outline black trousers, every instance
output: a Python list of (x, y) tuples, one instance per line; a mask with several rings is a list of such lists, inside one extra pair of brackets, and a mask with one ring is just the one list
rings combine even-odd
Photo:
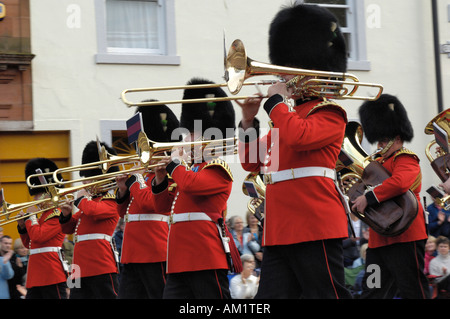
[(344, 298), (348, 299), (353, 298), (345, 286), (342, 239), (331, 239), (329, 240), (324, 240), (300, 243), (291, 245), (269, 246), (264, 247), (264, 255), (261, 267), (261, 274), (258, 292), (254, 299), (296, 299), (300, 298), (311, 299), (335, 299)]
[(57, 284), (45, 286), (33, 287), (27, 289), (26, 299), (67, 299), (67, 286), (66, 282), (62, 282)]
[(81, 278), (79, 287), (71, 288), (69, 299), (117, 299), (118, 283), (117, 273), (109, 273), (100, 275)]
[(219, 269), (217, 270), (208, 270), (168, 274), (163, 296), (164, 299), (230, 299), (229, 284), (228, 278), (227, 276), (228, 270), (224, 269)]
[(119, 294), (119, 299), (160, 299), (163, 297), (163, 293), (166, 281), (165, 262), (159, 262), (157, 263), (136, 263), (124, 264), (120, 275)]
[(361, 295), (361, 299), (391, 299), (398, 296), (403, 299), (430, 299), (430, 290), (428, 280), (423, 272), (424, 266), (424, 254), (425, 240), (409, 242), (394, 244), (377, 248), (369, 248), (366, 252), (366, 271), (362, 283), (363, 291)]

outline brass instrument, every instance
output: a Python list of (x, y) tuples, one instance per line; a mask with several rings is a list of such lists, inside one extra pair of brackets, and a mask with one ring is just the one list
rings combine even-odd
[[(450, 172), (450, 155), (446, 151), (439, 147), (437, 141), (433, 140), (426, 146), (425, 153), (427, 157), (430, 162), (433, 169), (443, 183), (448, 179)], [(450, 109), (446, 109), (448, 110), (443, 111), (436, 116), (429, 122), (425, 128), (425, 134), (429, 135), (433, 135), (435, 132), (434, 124), (440, 128), (447, 133), (448, 136), (450, 136)], [(435, 147), (435, 157), (433, 157), (432, 152), (432, 147)]]
[(343, 143), (341, 149), (341, 153), (339, 156), (336, 167), (336, 171), (340, 173), (340, 178), (344, 194), (347, 194), (350, 188), (355, 184), (360, 181), (365, 167), (367, 166), (370, 161), (371, 157), (363, 148), (361, 144), (363, 137), (363, 131), (361, 125), (357, 122), (351, 121), (347, 124)]
[[(78, 182), (106, 179), (124, 174), (129, 174), (137, 171), (146, 170), (161, 166), (160, 161), (164, 159), (170, 158), (170, 154), (174, 149), (183, 148), (189, 148), (197, 146), (201, 147), (202, 152), (206, 153), (211, 156), (222, 151), (226, 154), (237, 154), (237, 138), (233, 137), (224, 139), (212, 140), (204, 140), (188, 142), (165, 142), (161, 143), (150, 140), (145, 133), (141, 131), (138, 138), (138, 154), (123, 156), (116, 156), (108, 153), (104, 147), (101, 147), (99, 156), (100, 160), (96, 162), (89, 163), (58, 169), (53, 172), (53, 179), (61, 185)], [(91, 170), (93, 169), (101, 169), (103, 173), (96, 176), (84, 177), (72, 180), (64, 181), (58, 178), (59, 174), (69, 173), (84, 170)], [(139, 166), (108, 173), (106, 172), (113, 166), (123, 165), (139, 163)]]
[[(377, 100), (382, 93), (384, 87), (380, 84), (364, 83), (360, 82), (356, 76), (348, 73), (321, 71), (287, 67), (274, 65), (255, 61), (247, 57), (246, 51), (241, 40), (236, 39), (232, 44), (228, 54), (225, 66), (226, 70), (225, 76), (229, 90), (233, 95), (238, 93), (241, 89), (244, 82), (248, 77), (259, 75), (294, 75), (302, 78), (308, 78), (302, 84), (302, 91), (306, 92), (310, 95), (319, 96), (336, 99), (348, 99)], [(354, 96), (359, 87), (367, 87), (378, 88), (378, 93), (371, 97)]]
[(53, 176), (53, 172), (48, 172), (42, 173), (44, 172), (40, 172), (38, 173), (29, 175), (26, 180), (27, 186), (30, 188), (40, 188), (50, 186), (54, 186), (56, 187), (61, 186), (60, 183), (57, 182), (42, 184), (35, 185), (31, 183), (31, 179), (36, 177), (41, 178), (45, 178), (47, 181), (47, 177), (50, 177), (50, 180)]
[[(73, 193), (74, 193), (84, 188), (97, 187), (97, 191), (104, 191), (110, 188), (110, 182), (114, 179), (110, 178), (108, 179), (104, 179), (89, 183), (68, 188), (57, 188), (52, 185), (44, 185), (47, 189), (42, 198), (34, 201), (17, 204), (12, 204), (5, 202), (3, 194), (3, 190), (1, 190), (1, 196), (0, 196), (2, 211), (0, 215), (0, 226), (2, 226), (31, 216), (39, 214), (50, 209), (54, 209), (65, 203), (69, 203), (73, 202), (75, 198)], [(32, 212), (22, 215), (20, 213), (32, 207), (38, 207), (37, 211)]]
[(265, 200), (265, 196), (266, 186), (258, 172), (252, 172), (247, 175), (244, 181), (242, 188), (243, 193), (251, 198), (247, 204), (248, 210), (261, 222), (264, 218), (258, 210), (263, 204)]
[[(253, 76), (262, 75), (273, 75), (277, 76), (288, 75), (293, 75), (298, 76), (297, 80), (302, 79), (301, 91), (305, 94), (335, 99), (377, 100), (383, 92), (383, 86), (379, 84), (367, 83), (362, 83), (354, 74), (336, 72), (318, 71), (305, 69), (284, 67), (255, 61), (247, 57), (245, 48), (241, 40), (237, 39), (233, 41), (225, 61), (225, 73), (224, 77), (227, 83), (219, 84), (208, 84), (143, 88), (127, 89), (121, 92), (121, 100), (128, 106), (151, 106), (163, 104), (190, 103), (235, 100), (246, 99), (252, 96), (241, 96), (195, 99), (142, 102), (134, 102), (130, 101), (126, 98), (126, 94), (136, 92), (146, 92), (168, 90), (177, 90), (203, 88), (223, 87), (227, 86), (232, 95), (238, 94), (244, 85), (262, 85), (273, 84), (278, 81), (264, 81), (247, 83), (244, 81)], [(378, 91), (372, 96), (359, 96), (355, 95), (357, 91), (361, 87), (374, 88)]]
[(438, 205), (443, 209), (448, 210), (450, 209), (450, 195), (447, 194), (441, 198), (437, 197), (433, 198), (434, 202)]
[[(368, 156), (360, 144), (362, 137), (362, 131), (359, 123), (353, 122), (348, 122), (339, 160), (337, 163), (336, 170), (348, 170), (349, 172), (342, 175), (343, 192), (349, 199), (349, 205), (352, 206), (352, 202), (358, 197), (365, 194), (365, 192), (374, 188), (385, 180), (390, 177), (390, 173), (377, 161), (374, 159), (375, 155), (385, 152), (389, 146), (378, 149), (372, 154)], [(364, 212), (352, 211), (353, 214), (369, 226), (376, 232), (384, 236), (397, 236), (406, 230), (410, 225), (418, 213), (418, 205), (417, 198), (411, 190), (400, 195), (372, 206), (367, 206)]]

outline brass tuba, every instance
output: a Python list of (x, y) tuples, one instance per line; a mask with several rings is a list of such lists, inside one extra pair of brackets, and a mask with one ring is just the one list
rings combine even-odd
[[(347, 125), (345, 135), (336, 169), (340, 174), (344, 194), (348, 196), (350, 208), (353, 202), (359, 196), (364, 195), (366, 191), (371, 190), (388, 178), (390, 174), (378, 161), (374, 160), (375, 155), (382, 151), (382, 149), (377, 150), (373, 154), (369, 155), (365, 152), (361, 145), (363, 134), (362, 128), (358, 122), (349, 122)], [(364, 212), (352, 211), (354, 215), (360, 219), (378, 233), (384, 236), (395, 236), (400, 234), (408, 228), (417, 214), (418, 210), (418, 206), (417, 199), (410, 189), (406, 193), (373, 206), (368, 206)]]
[(248, 210), (262, 223), (264, 217), (261, 213), (261, 209), (263, 206), (265, 199), (265, 195), (266, 187), (261, 177), (258, 172), (252, 172), (247, 175), (244, 181), (242, 188), (244, 194), (251, 197), (247, 205)]
[[(443, 183), (448, 179), (450, 172), (450, 154), (443, 149), (439, 145), (435, 139), (426, 146), (425, 153), (430, 162), (433, 169)], [(425, 134), (430, 135), (436, 134), (435, 130), (435, 126), (436, 126), (446, 132), (448, 137), (450, 134), (450, 108), (440, 113), (429, 122), (425, 128)], [(432, 152), (433, 147), (435, 150), (435, 157), (433, 157)]]
[(369, 162), (370, 157), (363, 148), (361, 144), (363, 137), (363, 132), (361, 124), (355, 121), (350, 121), (347, 125), (340, 155), (337, 162), (336, 169), (340, 176), (341, 187), (345, 195), (347, 194), (350, 188), (355, 184), (360, 181), (365, 167)]

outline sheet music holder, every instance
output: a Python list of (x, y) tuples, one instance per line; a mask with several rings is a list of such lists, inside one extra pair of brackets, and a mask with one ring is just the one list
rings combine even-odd
[(449, 149), (448, 136), (447, 132), (440, 127), (435, 123), (433, 123), (433, 124), (435, 139), (438, 145), (442, 148), (445, 153), (449, 153)]

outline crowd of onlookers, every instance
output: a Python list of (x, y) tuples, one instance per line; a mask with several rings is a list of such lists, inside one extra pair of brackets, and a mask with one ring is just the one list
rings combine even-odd
[[(238, 216), (232, 216), (227, 219), (227, 223), (236, 245), (241, 255), (241, 260), (243, 264), (243, 271), (238, 274), (229, 274), (231, 297), (235, 299), (253, 299), (258, 289), (260, 269), (264, 249), (262, 245), (262, 224), (252, 213), (248, 212), (245, 219)], [(450, 279), (449, 273), (450, 269), (450, 210), (443, 209), (433, 203), (427, 207), (429, 237), (425, 246), (424, 271), (430, 282), (430, 288), (433, 292), (433, 297), (448, 298), (450, 294), (447, 293)], [(20, 238), (14, 240), (8, 234), (4, 234), (0, 226), (0, 299), (20, 299), (25, 297), (26, 293), (25, 285), (28, 262), (28, 249), (24, 247)], [(369, 234), (368, 227), (354, 216), (349, 227), (349, 237), (343, 240), (344, 256), (344, 265), (346, 285), (356, 299), (362, 293), (362, 280), (365, 269), (365, 254), (368, 244)], [(73, 243), (68, 235), (62, 247), (66, 259), (70, 265), (73, 252)], [(114, 235), (117, 248), (120, 253), (124, 227), (124, 221), (120, 220)]]

